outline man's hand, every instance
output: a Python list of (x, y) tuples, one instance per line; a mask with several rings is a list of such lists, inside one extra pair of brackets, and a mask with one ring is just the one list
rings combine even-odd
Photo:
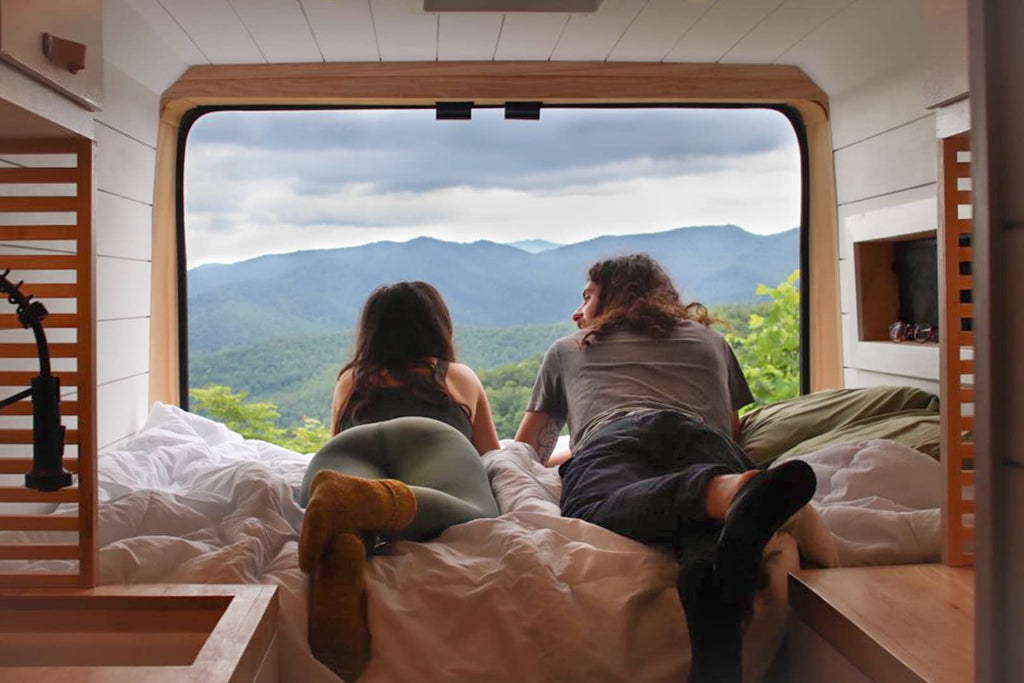
[(526, 411), (515, 436), (515, 440), (531, 445), (535, 451), (541, 464), (547, 466), (562, 427), (563, 423), (546, 413), (534, 411)]

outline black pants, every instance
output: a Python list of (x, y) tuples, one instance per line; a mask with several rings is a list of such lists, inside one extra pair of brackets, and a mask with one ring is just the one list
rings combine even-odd
[(706, 518), (704, 496), (707, 485), (713, 476), (746, 472), (755, 467), (742, 450), (728, 438), (695, 418), (669, 410), (652, 410), (632, 414), (601, 425), (574, 446), (572, 458), (559, 468), (563, 484), (561, 506), (563, 516), (582, 519), (644, 543), (671, 545), (681, 562), (712, 546), (723, 523)]
[(560, 467), (563, 485), (561, 505), (564, 516), (582, 519), (647, 544), (670, 544), (682, 568), (677, 588), (687, 616), (692, 656), (689, 683), (738, 683), (741, 679), (741, 650), (740, 613), (724, 612), (711, 591), (710, 557), (724, 523), (706, 518), (704, 493), (713, 476), (740, 473), (756, 468), (741, 449), (727, 437), (694, 418), (671, 411), (645, 411), (607, 422), (574, 446), (572, 458)]

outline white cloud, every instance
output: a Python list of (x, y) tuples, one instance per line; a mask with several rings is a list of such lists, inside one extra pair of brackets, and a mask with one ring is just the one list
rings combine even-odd
[[(186, 161), (186, 234), (189, 268), (209, 262), (235, 262), (268, 253), (352, 246), (380, 240), (404, 241), (423, 235), (454, 241), (491, 240), (501, 242), (537, 238), (569, 243), (609, 234), (653, 232), (694, 225), (734, 224), (754, 233), (769, 234), (798, 226), (800, 215), (800, 185), (799, 154), (794, 135), (792, 144), (751, 145), (747, 152), (733, 148), (717, 156), (702, 148), (701, 155), (675, 159), (642, 153), (621, 154), (629, 146), (619, 139), (614, 146), (617, 152), (595, 160), (593, 168), (552, 165), (550, 157), (531, 169), (526, 151), (514, 164), (531, 176), (528, 183), (496, 172), (491, 183), (459, 182), (456, 173), (449, 184), (435, 183), (413, 192), (405, 182), (391, 183), (372, 174), (387, 173), (387, 167), (365, 172), (362, 180), (332, 175), (329, 157), (307, 148), (279, 151), (286, 162), (274, 163), (275, 157), (264, 149), (257, 154), (241, 140), (189, 145)], [(432, 173), (429, 166), (404, 169), (404, 177)], [(658, 137), (646, 129), (641, 137), (647, 144)], [(408, 164), (422, 162), (416, 153), (409, 152)], [(750, 130), (743, 131), (745, 141), (750, 139)]]

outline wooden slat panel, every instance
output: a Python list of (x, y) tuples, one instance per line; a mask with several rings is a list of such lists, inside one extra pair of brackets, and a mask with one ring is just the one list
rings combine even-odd
[(957, 304), (956, 307), (956, 313), (961, 319), (966, 318), (973, 318), (973, 304)]
[(959, 422), (959, 428), (963, 430), (974, 431), (975, 421), (973, 416), (961, 416)]
[(955, 338), (961, 347), (974, 347), (974, 335), (973, 331), (961, 331), (956, 334)]
[(56, 196), (34, 196), (30, 197), (0, 197), (0, 212), (67, 212), (76, 210), (78, 203), (76, 197)]
[(975, 482), (975, 472), (972, 470), (968, 470), (961, 472), (960, 476), (961, 484), (964, 486), (973, 486)]
[[(30, 400), (24, 400), (5, 407), (3, 413), (5, 415), (12, 415), (23, 416), (32, 415), (32, 408)], [(70, 416), (78, 414), (78, 402), (72, 400), (64, 401), (62, 400), (60, 404), (60, 411), (62, 416)]]
[(974, 403), (974, 390), (973, 386), (965, 386), (960, 387), (960, 403)]
[[(33, 444), (33, 430), (0, 429), (0, 444)], [(65, 444), (78, 444), (78, 430), (67, 430), (65, 436)]]
[(81, 288), (75, 283), (25, 283), (21, 288), (21, 292), (26, 295), (31, 295), (37, 298), (42, 299), (73, 298), (77, 297)]
[[(78, 314), (50, 314), (44, 321), (44, 329), (61, 328), (74, 328), (79, 326), (80, 321), (84, 319), (80, 313)], [(0, 329), (12, 329), (23, 328), (21, 323), (16, 314), (5, 314), (0, 316)], [(0, 260), (0, 267), (4, 267), (1, 258)]]
[(961, 536), (965, 542), (973, 542), (975, 539), (975, 526), (964, 526), (961, 530)]
[[(34, 378), (40, 374), (36, 369), (29, 371), (0, 371), (0, 386), (29, 386)], [(62, 387), (69, 386), (78, 386), (79, 380), (77, 372), (58, 372), (53, 374), (59, 378)]]
[(77, 154), (73, 141), (67, 139), (45, 138), (27, 138), (25, 139), (6, 139), (0, 140), (0, 154)]
[(69, 573), (59, 574), (55, 573), (43, 574), (36, 572), (30, 573), (0, 573), (0, 586), (16, 588), (41, 587), (47, 588), (54, 587), (60, 588), (69, 587), (76, 587), (81, 585), (81, 577), (76, 573)]
[(0, 168), (0, 183), (32, 183), (36, 184), (53, 183), (77, 183), (78, 175), (78, 168), (46, 168), (42, 167), (24, 168)]
[(956, 256), (958, 261), (962, 263), (973, 262), (973, 247), (956, 247)]
[(0, 254), (0, 267), (15, 270), (74, 270), (78, 264), (78, 256), (70, 255), (24, 255)]
[(79, 559), (79, 545), (57, 544), (41, 544), (39, 545), (0, 545), (0, 560), (20, 560)]
[(30, 516), (0, 516), (0, 530), (10, 531), (14, 530), (33, 531), (77, 531), (79, 527), (79, 518), (70, 516), (38, 515)]
[(975, 501), (972, 499), (963, 499), (960, 503), (960, 510), (962, 514), (973, 514), (975, 511)]
[[(21, 474), (29, 472), (32, 468), (32, 458), (0, 458), (0, 474)], [(64, 458), (64, 464), (65, 468), (74, 473), (78, 471), (78, 466), (77, 459), (73, 458)]]
[[(0, 343), (0, 358), (38, 358), (38, 346), (34, 343)], [(48, 349), (51, 358), (76, 358), (78, 354), (78, 349), (77, 345), (69, 343), (48, 343)]]
[(0, 487), (0, 501), (5, 503), (14, 502), (70, 503), (78, 502), (79, 488), (71, 487), (52, 492), (42, 492), (20, 487)]
[(975, 361), (972, 359), (962, 359), (955, 363), (957, 374), (974, 374), (975, 370)]
[(7, 240), (67, 240), (76, 239), (79, 235), (79, 228), (75, 225), (33, 225), (31, 226), (0, 226), (0, 238)]

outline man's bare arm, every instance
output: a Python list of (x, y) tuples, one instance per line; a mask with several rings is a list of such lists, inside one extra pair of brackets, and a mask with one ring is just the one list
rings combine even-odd
[(563, 423), (547, 413), (532, 411), (526, 411), (514, 439), (531, 445), (535, 451), (541, 464), (547, 465), (556, 444)]

